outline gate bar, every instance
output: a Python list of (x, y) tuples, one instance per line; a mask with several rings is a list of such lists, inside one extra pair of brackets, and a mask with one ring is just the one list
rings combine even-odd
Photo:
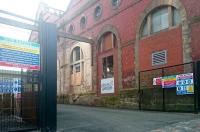
[(198, 60), (195, 65), (195, 79), (196, 77), (195, 86), (196, 86), (195, 90), (196, 94), (195, 92), (196, 96), (196, 107), (197, 113), (200, 112), (200, 60)]
[(43, 22), (40, 23), (39, 41), (41, 45), (40, 49), (41, 53), (40, 61), (41, 71), (41, 79), (40, 100), (40, 115), (41, 131), (44, 132), (48, 131), (49, 132), (53, 131), (52, 132), (56, 131), (57, 119), (57, 107), (56, 105), (57, 85), (57, 44), (56, 25), (54, 24), (47, 23)]
[(58, 32), (58, 36), (61, 37), (70, 39), (74, 40), (88, 43), (92, 44), (95, 42), (91, 39), (89, 39), (85, 37), (83, 37), (76, 35), (71, 34), (63, 32)]
[[(38, 31), (38, 26), (25, 23), (17, 21), (12, 19), (0, 17), (0, 23), (16, 27), (25, 29), (34, 31)], [(57, 33), (58, 37), (61, 37), (70, 39), (74, 40), (88, 43), (92, 44), (95, 42), (91, 39), (87, 39), (89, 38), (78, 36), (80, 35), (75, 35), (63, 32), (59, 32), (57, 29)], [(39, 21), (34, 20), (23, 16), (12, 13), (7, 11), (1, 10), (0, 9), (0, 13), (9, 15), (10, 16), (14, 16), (14, 17), (30, 21), (35, 23), (39, 23)]]
[(30, 21), (36, 23), (37, 23), (39, 22), (30, 18), (25, 17), (20, 15), (14, 14), (16, 13), (7, 12), (9, 11), (0, 10), (0, 13), (5, 14), (7, 15), (16, 17), (22, 19)]
[(8, 25), (16, 27), (25, 29), (34, 31), (38, 31), (38, 28), (36, 26), (29, 24), (28, 24), (14, 20), (7, 18), (0, 17), (0, 23), (7, 25)]

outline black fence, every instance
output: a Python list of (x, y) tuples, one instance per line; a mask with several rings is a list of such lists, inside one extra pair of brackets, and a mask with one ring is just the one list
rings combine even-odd
[[(196, 67), (195, 63), (191, 62), (193, 63), (188, 63), (179, 65), (161, 68), (150, 70), (145, 71), (141, 71), (139, 74), (139, 108), (142, 110), (147, 110), (164, 111), (185, 112), (197, 112), (198, 110), (198, 101), (196, 81), (197, 81), (196, 76)], [(177, 95), (177, 90), (176, 86), (171, 88), (163, 88), (161, 84), (158, 85), (154, 84), (153, 80), (154, 78), (163, 77), (174, 75), (186, 74), (188, 73), (193, 73), (194, 81), (194, 94), (191, 94)], [(158, 81), (158, 83), (162, 83), (160, 82)]]
[(0, 70), (0, 130), (1, 132), (14, 131), (23, 131), (34, 130), (38, 129), (38, 98), (39, 84), (38, 86), (39, 79), (39, 75), (38, 71), (16, 71)]

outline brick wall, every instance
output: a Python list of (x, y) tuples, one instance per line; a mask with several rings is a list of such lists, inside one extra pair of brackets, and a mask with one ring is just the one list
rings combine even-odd
[(192, 27), (192, 56), (194, 60), (200, 60), (200, 23), (195, 23), (197, 24), (193, 24)]
[[(182, 41), (181, 28), (178, 27), (169, 31), (164, 31), (146, 38), (142, 39), (139, 44), (139, 55), (140, 71), (152, 69), (161, 67), (166, 66), (172, 66), (178, 64), (182, 64), (183, 62), (183, 50)], [(152, 66), (152, 54), (153, 52), (162, 51), (162, 50), (166, 50), (167, 52), (167, 63), (164, 65), (156, 66)]]
[(133, 88), (134, 86), (135, 75), (134, 71), (135, 73), (134, 68), (134, 47), (133, 45), (129, 45), (125, 47), (122, 50), (122, 80), (123, 88)]

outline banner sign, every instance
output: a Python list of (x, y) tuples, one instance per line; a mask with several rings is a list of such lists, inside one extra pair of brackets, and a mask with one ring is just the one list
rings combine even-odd
[(15, 93), (13, 94), (21, 93), (21, 79), (19, 78), (11, 78), (1, 77), (0, 80), (0, 93), (3, 94), (8, 93), (6, 94), (11, 93)]
[(37, 43), (25, 41), (8, 38), (0, 36), (0, 66), (16, 67), (25, 69), (34, 70), (39, 70), (39, 61), (40, 55), (39, 57), (40, 50), (39, 52), (40, 47), (41, 46)]
[(172, 88), (176, 87), (176, 75), (171, 75), (173, 76), (168, 76), (162, 77), (162, 88)]
[(156, 77), (158, 78), (153, 78), (153, 85), (157, 85), (158, 86), (162, 85), (162, 77)]
[(114, 78), (105, 78), (107, 79), (102, 79), (101, 82), (101, 94), (115, 93), (114, 92)]
[(193, 94), (194, 94), (194, 84), (193, 77), (193, 73), (187, 73), (189, 74), (185, 74), (177, 75), (176, 78), (177, 94), (178, 95)]

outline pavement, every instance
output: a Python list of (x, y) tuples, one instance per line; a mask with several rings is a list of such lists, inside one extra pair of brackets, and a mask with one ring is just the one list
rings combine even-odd
[(188, 113), (176, 113), (158, 112), (142, 111), (132, 110), (128, 110), (110, 109), (106, 108), (90, 107), (70, 105), (58, 105), (57, 122), (58, 129), (57, 127), (58, 132), (200, 132), (200, 115), (196, 114)]
[(171, 126), (166, 126), (166, 127), (153, 130), (150, 132), (200, 132), (200, 119), (195, 119), (197, 120), (193, 120), (185, 122), (180, 122), (175, 124), (169, 125)]

